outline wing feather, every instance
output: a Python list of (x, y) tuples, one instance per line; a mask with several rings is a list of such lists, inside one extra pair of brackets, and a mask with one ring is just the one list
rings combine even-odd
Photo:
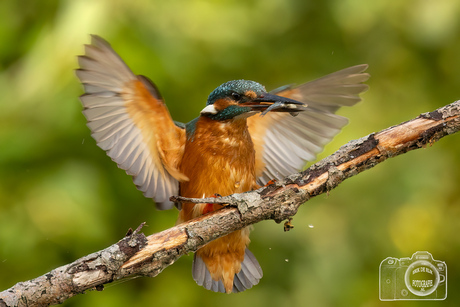
[(368, 86), (361, 83), (369, 79), (369, 74), (364, 73), (368, 66), (364, 64), (344, 69), (296, 87), (286, 86), (273, 91), (272, 93), (306, 103), (309, 107), (294, 117), (286, 113), (270, 112), (264, 116), (253, 116), (248, 119), (248, 126), (256, 151), (256, 173), (258, 177), (258, 183), (262, 185), (273, 179), (281, 179), (302, 169), (306, 161), (314, 160), (316, 156), (323, 148), (347, 123), (347, 119), (334, 114), (341, 106), (352, 106), (361, 100), (359, 94), (367, 90)]
[(107, 151), (107, 155), (131, 176), (136, 186), (147, 197), (153, 198), (156, 202), (159, 209), (168, 209), (172, 207), (169, 197), (178, 193), (179, 181), (187, 180), (186, 176), (179, 172), (178, 166), (182, 158), (185, 140), (185, 130), (175, 125), (156, 87), (144, 77), (135, 75), (115, 52), (108, 43), (98, 36), (92, 36), (92, 45), (85, 45), (85, 55), (77, 57), (81, 69), (76, 70), (76, 74), (83, 84), (86, 93), (80, 97), (84, 108), (83, 113), (88, 121), (88, 126), (99, 147)]

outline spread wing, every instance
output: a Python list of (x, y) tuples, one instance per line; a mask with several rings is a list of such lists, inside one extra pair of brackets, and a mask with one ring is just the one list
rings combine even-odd
[(85, 94), (80, 97), (92, 136), (100, 147), (105, 150), (117, 165), (131, 175), (137, 188), (147, 197), (154, 199), (159, 209), (169, 209), (174, 205), (169, 201), (169, 197), (178, 194), (179, 181), (188, 180), (186, 176), (179, 172), (178, 167), (183, 155), (185, 140), (185, 130), (175, 125), (158, 91), (153, 83), (143, 76), (136, 76), (115, 52), (108, 43), (98, 36), (92, 36), (92, 45), (85, 45), (85, 55), (78, 57), (80, 68), (75, 72), (84, 86)]
[(273, 91), (271, 93), (301, 101), (308, 105), (307, 109), (294, 117), (287, 113), (270, 112), (264, 116), (253, 116), (248, 119), (248, 126), (256, 151), (256, 172), (258, 179), (258, 183), (263, 185), (273, 179), (281, 179), (302, 169), (306, 161), (314, 160), (316, 156), (323, 148), (348, 122), (346, 118), (334, 114), (341, 106), (352, 106), (361, 100), (359, 94), (367, 90), (368, 86), (362, 83), (370, 77), (368, 73), (362, 73), (369, 67), (364, 64), (344, 69), (296, 87), (287, 86)]

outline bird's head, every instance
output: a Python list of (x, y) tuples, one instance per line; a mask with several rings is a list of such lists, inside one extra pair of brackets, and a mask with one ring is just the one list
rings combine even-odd
[(269, 111), (280, 112), (288, 112), (295, 113), (304, 110), (306, 106), (304, 103), (284, 97), (271, 94), (266, 92), (265, 87), (256, 82), (247, 80), (234, 80), (225, 83), (216, 88), (209, 96), (207, 102), (206, 107), (201, 111), (201, 115), (217, 120), (227, 120), (235, 118), (245, 118), (260, 112), (264, 114)]

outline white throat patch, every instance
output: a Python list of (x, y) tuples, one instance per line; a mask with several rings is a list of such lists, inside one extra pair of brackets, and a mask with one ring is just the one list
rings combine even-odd
[(218, 111), (214, 106), (212, 103), (211, 105), (207, 105), (200, 113), (201, 114), (217, 114), (218, 112)]

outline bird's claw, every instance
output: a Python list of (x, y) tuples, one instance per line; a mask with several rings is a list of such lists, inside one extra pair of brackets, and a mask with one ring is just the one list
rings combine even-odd
[[(215, 204), (211, 203), (206, 203), (205, 207), (203, 211), (203, 214), (206, 214), (214, 211), (215, 210), (214, 207)], [(216, 193), (209, 197), (214, 198), (223, 197), (220, 194)]]

